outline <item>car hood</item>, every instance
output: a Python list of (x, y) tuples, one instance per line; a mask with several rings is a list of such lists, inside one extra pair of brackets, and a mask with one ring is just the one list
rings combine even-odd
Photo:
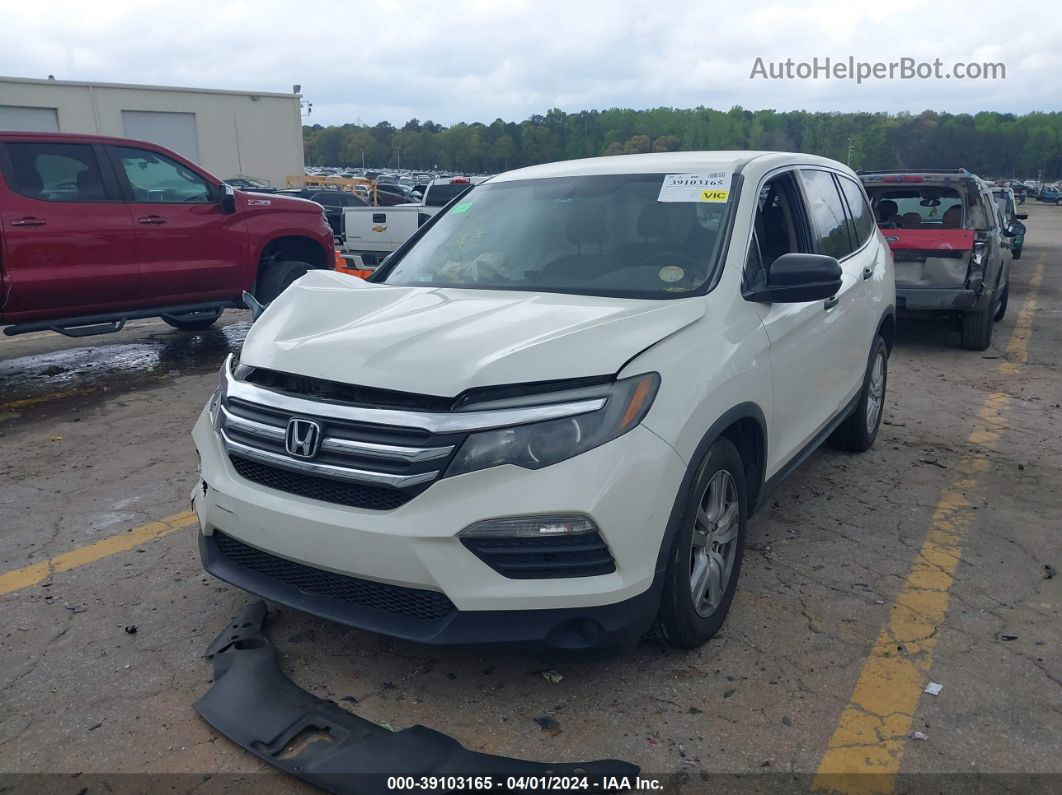
[(376, 285), (331, 271), (311, 271), (280, 295), (257, 320), (247, 336), (240, 358), (244, 364), (350, 384), (453, 398), (468, 388), (615, 374), (635, 355), (704, 315), (704, 300), (641, 300), (547, 293)]
[(244, 191), (237, 189), (245, 201), (254, 203), (247, 205), (253, 207), (269, 207), (275, 210), (280, 209), (286, 211), (303, 212), (320, 214), (322, 205), (304, 198), (276, 193), (258, 193), (251, 191)]

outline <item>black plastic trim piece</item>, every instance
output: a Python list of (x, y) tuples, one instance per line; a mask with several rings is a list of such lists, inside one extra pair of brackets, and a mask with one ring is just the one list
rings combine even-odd
[[(387, 786), (389, 777), (455, 776), (492, 778), (492, 791), (507, 791), (507, 777), (542, 777), (543, 783), (556, 776), (587, 777), (591, 791), (608, 791), (610, 781), (634, 781), (640, 770), (636, 765), (617, 760), (565, 763), (545, 763), (514, 759), (471, 751), (449, 736), (417, 724), (395, 733), (302, 690), (281, 671), (274, 646), (262, 631), (268, 610), (260, 600), (245, 607), (204, 652), (214, 665), (214, 685), (193, 705), (200, 716), (219, 732), (264, 761), (328, 791), (343, 794), (372, 795), (395, 792)], [(309, 730), (321, 736), (290, 757), (284, 754), (295, 739)]]
[(476, 536), (460, 538), (465, 547), (496, 572), (510, 579), (546, 579), (597, 576), (615, 572), (616, 566), (608, 547), (598, 532), (575, 535), (535, 537), (498, 537)]

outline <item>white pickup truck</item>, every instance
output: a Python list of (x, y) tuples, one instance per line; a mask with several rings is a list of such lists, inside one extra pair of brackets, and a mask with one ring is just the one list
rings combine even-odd
[(420, 202), (383, 207), (350, 207), (343, 211), (343, 253), (358, 268), (374, 268), (389, 254), (395, 250), (411, 236), (417, 229), (453, 199), (474, 185), (485, 181), (483, 177), (459, 177), (436, 178), (430, 182)]

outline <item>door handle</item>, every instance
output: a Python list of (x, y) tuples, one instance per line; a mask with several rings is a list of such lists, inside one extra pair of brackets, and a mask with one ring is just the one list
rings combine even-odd
[(166, 219), (157, 215), (149, 215), (151, 216), (142, 217), (137, 219), (138, 223), (156, 225), (168, 223)]
[(862, 272), (862, 276), (864, 280), (871, 278), (875, 270), (875, 266), (866, 266)]
[(11, 226), (28, 226), (37, 227), (45, 225), (45, 219), (29, 216), (31, 217), (26, 217), (15, 219), (11, 221)]
[(828, 311), (838, 305), (839, 301), (839, 297), (835, 295), (826, 299), (824, 303), (824, 310)]

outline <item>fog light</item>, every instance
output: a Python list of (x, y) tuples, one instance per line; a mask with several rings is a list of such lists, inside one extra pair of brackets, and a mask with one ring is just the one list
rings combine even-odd
[(458, 535), (463, 538), (480, 537), (507, 537), (536, 538), (582, 535), (597, 532), (598, 528), (588, 516), (576, 514), (529, 516), (490, 519), (475, 523), (462, 530)]

